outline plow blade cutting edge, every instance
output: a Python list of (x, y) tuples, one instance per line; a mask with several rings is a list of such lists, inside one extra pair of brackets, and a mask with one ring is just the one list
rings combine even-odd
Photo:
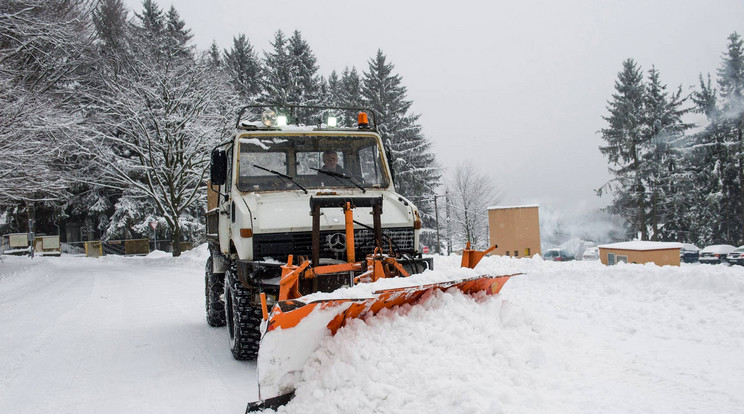
[(298, 380), (305, 363), (326, 336), (335, 334), (350, 319), (363, 318), (374, 315), (382, 310), (406, 304), (414, 304), (435, 290), (457, 289), (467, 294), (474, 294), (480, 292), (491, 295), (497, 295), (508, 279), (516, 274), (495, 276), (487, 275), (452, 281), (374, 291), (369, 297), (355, 298), (328, 299), (305, 302), (300, 299), (281, 301), (275, 304), (267, 322), (262, 328), (263, 332), (257, 365), (260, 401), (248, 404), (246, 412), (251, 412), (286, 404), (293, 397), (294, 385)]

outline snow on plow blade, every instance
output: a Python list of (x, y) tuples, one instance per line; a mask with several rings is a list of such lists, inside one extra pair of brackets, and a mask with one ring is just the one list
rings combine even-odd
[(512, 275), (499, 276), (485, 275), (465, 279), (414, 286), (379, 290), (366, 297), (358, 298), (325, 299), (306, 302), (300, 299), (281, 301), (275, 304), (267, 322), (259, 351), (257, 364), (260, 401), (249, 404), (246, 413), (285, 404), (292, 396), (304, 364), (326, 336), (333, 335), (351, 319), (362, 318), (374, 315), (383, 310), (406, 304), (415, 304), (435, 290), (458, 289), (467, 295), (482, 292), (491, 295), (497, 294)]

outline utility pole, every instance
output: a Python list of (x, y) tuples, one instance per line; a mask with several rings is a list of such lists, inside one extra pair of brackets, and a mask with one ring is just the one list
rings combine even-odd
[(447, 239), (448, 237), (447, 253), (448, 257), (452, 252), (451, 227), (450, 204), (449, 200), (448, 191), (445, 191), (446, 206), (447, 226)]
[(29, 252), (28, 254), (30, 258), (34, 258), (35, 238), (34, 228), (35, 220), (35, 206), (33, 202), (27, 201), (26, 203), (27, 207), (28, 229), (27, 238), (29, 245)]
[(440, 195), (434, 195), (435, 218), (436, 232), (436, 253), (439, 254), (441, 253), (440, 237), (439, 224), (439, 216), (438, 212), (437, 199)]

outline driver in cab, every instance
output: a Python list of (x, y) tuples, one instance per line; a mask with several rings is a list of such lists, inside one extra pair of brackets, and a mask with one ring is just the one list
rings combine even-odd
[(338, 164), (339, 157), (336, 151), (332, 150), (326, 150), (322, 156), (322, 160), (324, 164), (321, 168), (321, 170), (334, 172), (346, 175), (348, 175), (346, 170)]

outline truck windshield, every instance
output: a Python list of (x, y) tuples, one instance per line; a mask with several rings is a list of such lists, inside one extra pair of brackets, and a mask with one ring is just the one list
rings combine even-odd
[[(299, 134), (290, 136), (263, 135), (259, 136), (245, 136), (240, 138), (240, 145), (237, 186), (240, 191), (271, 191), (296, 189), (297, 186), (266, 170), (271, 170), (292, 177), (296, 183), (308, 189), (330, 187), (359, 188), (383, 188), (389, 186), (378, 141), (374, 136), (341, 135), (321, 135)], [(344, 179), (335, 174), (323, 174), (318, 169), (333, 171), (351, 178)]]

